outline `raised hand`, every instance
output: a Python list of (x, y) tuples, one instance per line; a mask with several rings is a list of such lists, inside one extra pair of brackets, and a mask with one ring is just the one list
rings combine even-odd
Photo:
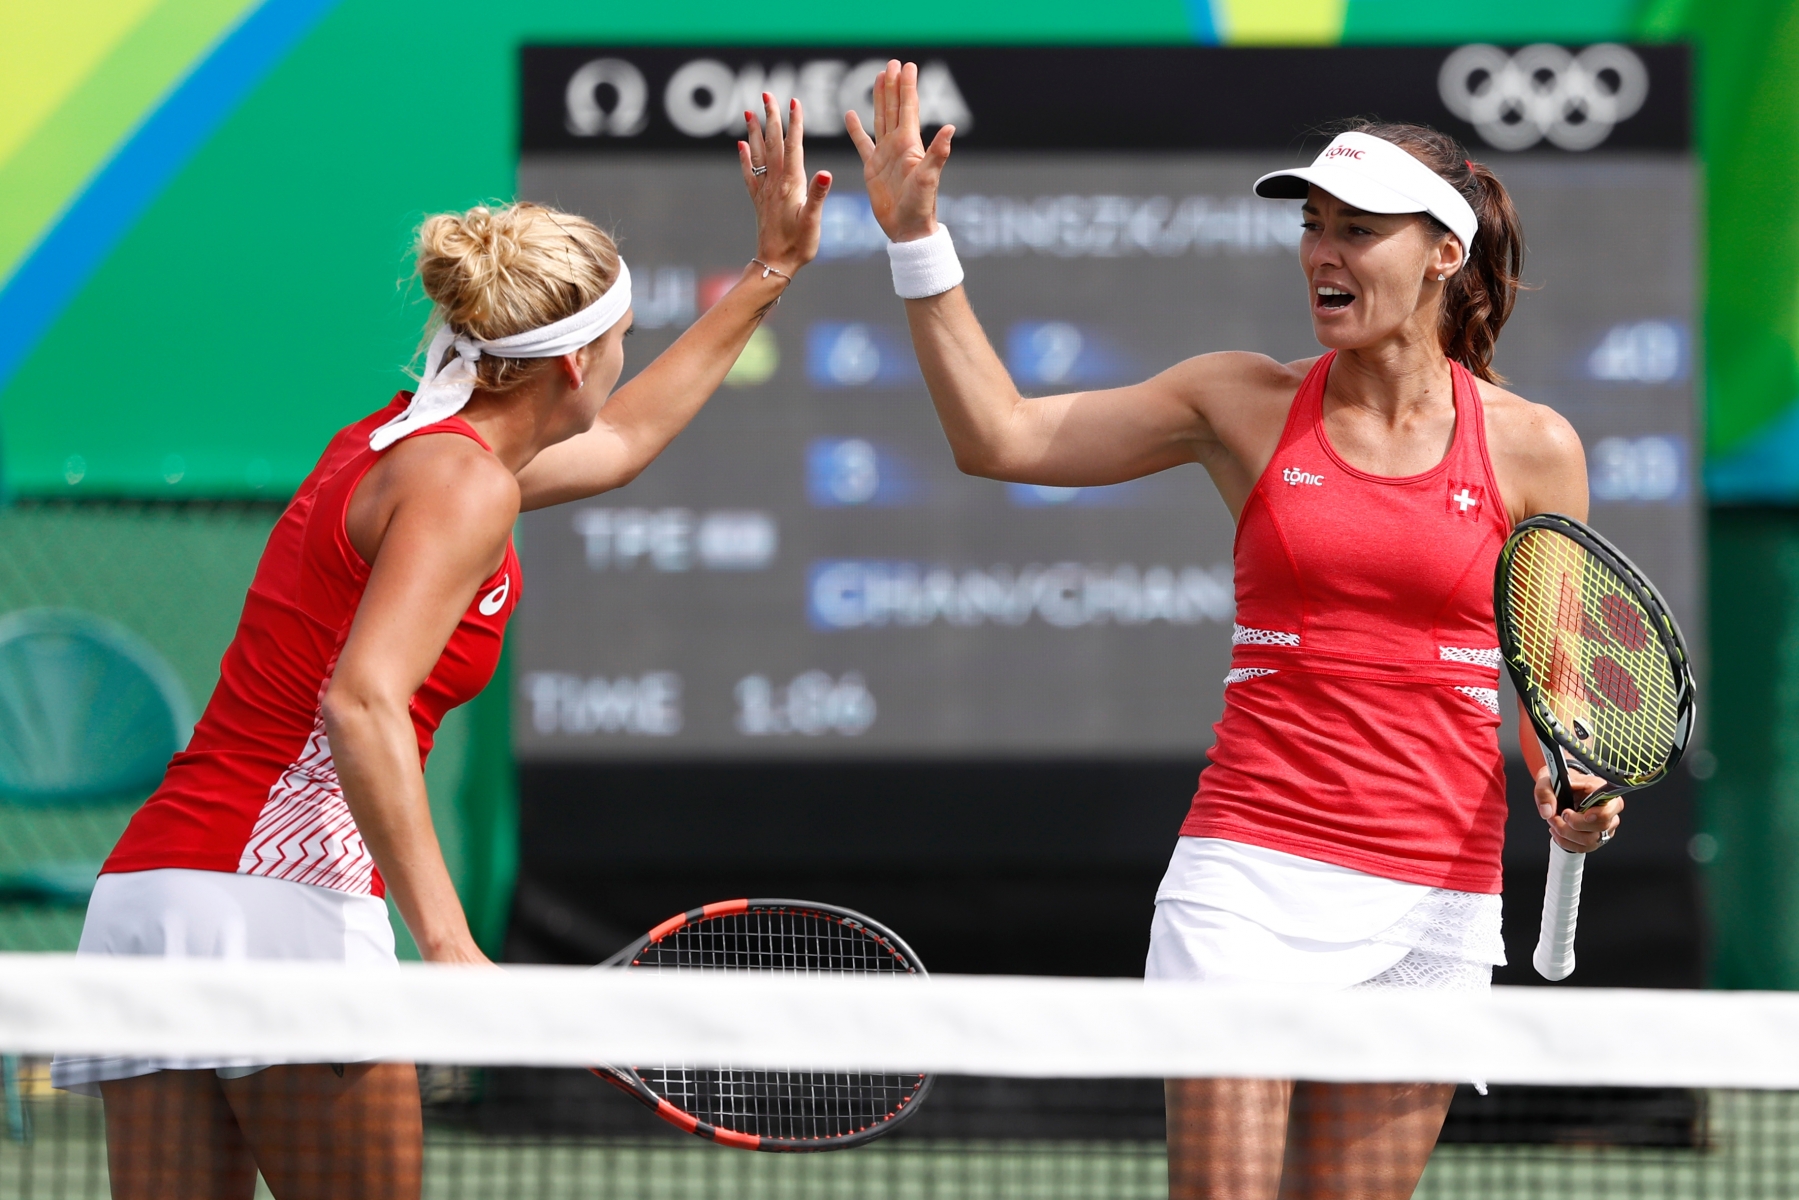
[(900, 242), (927, 237), (936, 231), (936, 201), (942, 170), (950, 154), (954, 126), (943, 126), (928, 147), (923, 144), (920, 127), (916, 64), (892, 60), (876, 81), (873, 89), (875, 127), (872, 137), (853, 110), (845, 114), (846, 128), (863, 161), (866, 188), (875, 217), (890, 240)]
[(746, 110), (747, 137), (737, 144), (743, 176), (757, 215), (757, 258), (767, 266), (789, 275), (815, 258), (819, 245), (823, 203), (833, 180), (828, 172), (820, 171), (807, 183), (803, 153), (803, 111), (797, 98), (790, 103), (790, 121), (785, 129), (771, 93), (763, 94), (764, 119)]

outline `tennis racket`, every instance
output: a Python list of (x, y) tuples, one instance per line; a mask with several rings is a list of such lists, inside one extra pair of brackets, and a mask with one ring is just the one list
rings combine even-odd
[[(591, 1068), (595, 1074), (623, 1090), (675, 1126), (723, 1145), (758, 1151), (807, 1152), (848, 1148), (885, 1135), (916, 1112), (931, 1087), (931, 1076), (920, 1073), (814, 1072), (639, 1064)], [(605, 962), (602, 967), (653, 971), (740, 970), (803, 974), (927, 974), (915, 953), (895, 934), (864, 915), (832, 905), (785, 899), (740, 899), (711, 904), (668, 919)]]
[[(1622, 552), (1580, 520), (1544, 513), (1519, 522), (1500, 551), (1495, 576), (1495, 607), (1502, 655), (1550, 771), (1561, 809), (1587, 808), (1607, 798), (1652, 785), (1666, 777), (1683, 756), (1694, 724), (1695, 696), (1690, 660), (1682, 634), (1658, 591)], [(1574, 941), (1585, 855), (1568, 853), (1552, 841), (1540, 936), (1532, 961), (1539, 974), (1552, 981), (1564, 979), (1575, 969)], [(1569, 780), (1570, 764), (1603, 780), (1602, 788), (1577, 803)]]

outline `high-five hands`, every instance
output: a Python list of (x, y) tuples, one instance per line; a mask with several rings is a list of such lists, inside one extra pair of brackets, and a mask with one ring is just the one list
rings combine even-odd
[(746, 110), (747, 137), (738, 144), (743, 177), (757, 214), (757, 258), (767, 267), (789, 276), (814, 258), (819, 248), (823, 202), (833, 181), (829, 172), (820, 171), (807, 183), (803, 152), (803, 111), (797, 98), (790, 103), (790, 122), (785, 130), (772, 94), (764, 92), (764, 118)]
[(845, 114), (846, 128), (863, 161), (866, 188), (874, 216), (890, 240), (901, 243), (930, 236), (936, 229), (936, 201), (942, 170), (950, 154), (954, 126), (942, 126), (928, 147), (923, 144), (919, 120), (918, 75), (917, 64), (892, 60), (876, 80), (873, 91), (875, 128), (871, 137), (854, 110)]

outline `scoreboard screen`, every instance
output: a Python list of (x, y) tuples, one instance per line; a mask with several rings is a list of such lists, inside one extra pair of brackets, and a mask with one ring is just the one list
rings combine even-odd
[[(924, 387), (840, 113), (861, 107), (887, 49), (560, 47), (525, 50), (518, 195), (581, 213), (614, 232), (633, 271), (637, 333), (627, 344), (627, 375), (646, 364), (724, 292), (754, 250), (754, 224), (733, 151), (743, 108), (765, 89), (807, 104), (809, 166), (835, 173), (821, 248), (689, 429), (637, 481), (615, 493), (526, 515), (518, 537), (526, 573), (515, 647), (514, 740), (523, 761), (1198, 758), (1210, 743), (1232, 645), (1232, 521), (1202, 469), (1192, 465), (1113, 487), (1057, 488), (1000, 483), (959, 474)], [(1573, 54), (1560, 69), (1599, 96), (1555, 114), (1504, 104), (1494, 50), (899, 49), (923, 64), (922, 118), (959, 127), (940, 202), (987, 335), (1026, 395), (1129, 384), (1206, 351), (1247, 349), (1288, 361), (1317, 354), (1298, 257), (1299, 205), (1251, 196), (1258, 174), (1311, 159), (1327, 120), (1366, 111), (1453, 131), (1507, 183), (1528, 233), (1527, 282), (1496, 359), (1511, 388), (1566, 414), (1586, 443), (1596, 523), (1658, 580), (1689, 633), (1698, 632), (1694, 392), (1695, 173), (1685, 120), (1685, 60), (1678, 50), (1611, 47), (1583, 76)]]

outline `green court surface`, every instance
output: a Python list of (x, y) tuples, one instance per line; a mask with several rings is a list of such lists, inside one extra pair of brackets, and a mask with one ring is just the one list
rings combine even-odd
[[(625, 1141), (498, 1139), (433, 1128), (428, 1135), (426, 1196), (432, 1200), (572, 1200), (586, 1197), (624, 1200), (1159, 1200), (1167, 1195), (1162, 1146), (1153, 1142), (892, 1140), (849, 1151), (814, 1155), (755, 1154), (662, 1137)], [(1638, 1200), (1766, 1200), (1799, 1196), (1799, 1094), (1719, 1091), (1708, 1094), (1708, 1147), (1698, 1150), (1626, 1150), (1592, 1147), (1445, 1147), (1439, 1150), (1416, 1194), (1422, 1200)], [(104, 1197), (108, 1195), (100, 1105), (87, 1099), (43, 1094), (41, 1083), (26, 1104), (34, 1123), (29, 1143), (0, 1140), (0, 1200)]]

